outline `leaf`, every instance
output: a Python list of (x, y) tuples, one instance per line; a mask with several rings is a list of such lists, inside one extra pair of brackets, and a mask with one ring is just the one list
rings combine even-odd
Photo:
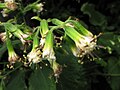
[(55, 80), (54, 82), (53, 80), (50, 76), (50, 69), (43, 67), (43, 69), (38, 69), (34, 70), (34, 71), (31, 75), (29, 79), (29, 90), (56, 90), (55, 84)]
[(106, 20), (104, 15), (99, 12), (95, 10), (95, 5), (93, 4), (86, 3), (82, 5), (81, 10), (83, 13), (83, 14), (87, 14), (89, 17), (89, 19), (90, 23), (96, 26), (96, 25), (100, 26), (106, 23)]
[(108, 78), (108, 83), (109, 83), (112, 89), (113, 90), (120, 90), (120, 63), (119, 65), (120, 61), (120, 56), (119, 58), (113, 57), (109, 57), (108, 60), (108, 67), (107, 65), (108, 74), (112, 75)]
[(63, 65), (63, 69), (61, 75), (60, 73), (60, 77), (58, 81), (59, 83), (57, 85), (57, 89), (60, 90), (88, 90), (89, 84), (88, 85), (86, 77), (85, 73), (86, 73), (81, 63), (80, 65), (77, 60), (78, 60), (77, 58), (73, 56), (72, 52), (70, 52), (70, 50), (67, 44), (66, 46), (65, 43), (62, 48), (57, 49), (58, 52), (56, 52), (57, 61), (62, 65)]
[(120, 36), (115, 34), (111, 32), (107, 32), (103, 34), (98, 40), (98, 45), (102, 45), (102, 46), (106, 47), (107, 51), (108, 49), (109, 54), (112, 54), (113, 51), (116, 51), (119, 56), (120, 54), (120, 50), (119, 52), (120, 48)]
[(5, 90), (26, 90), (26, 85), (25, 84), (24, 77), (25, 73), (24, 70), (18, 70), (20, 71), (16, 71), (13, 75), (12, 73), (11, 78), (7, 81), (9, 81), (5, 88)]
[(0, 90), (5, 90), (3, 88), (2, 81), (0, 81)]

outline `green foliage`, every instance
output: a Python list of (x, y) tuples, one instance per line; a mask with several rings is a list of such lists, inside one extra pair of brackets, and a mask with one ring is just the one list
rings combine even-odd
[(16, 70), (11, 76), (7, 81), (6, 79), (7, 83), (5, 89), (6, 90), (17, 90), (15, 89), (20, 90), (25, 90), (26, 88), (25, 81), (24, 80), (25, 74), (24, 70)]
[(43, 67), (43, 69), (37, 68), (39, 69), (34, 70), (34, 72), (30, 75), (29, 82), (29, 87), (30, 85), (29, 90), (56, 90), (56, 88), (55, 84), (54, 79), (51, 75), (51, 70), (49, 68)]
[(95, 10), (95, 5), (93, 4), (86, 3), (82, 5), (81, 10), (83, 13), (83, 14), (87, 14), (89, 17), (89, 19), (90, 23), (96, 26), (103, 26), (101, 25), (106, 24), (106, 20), (105, 16), (101, 13)]

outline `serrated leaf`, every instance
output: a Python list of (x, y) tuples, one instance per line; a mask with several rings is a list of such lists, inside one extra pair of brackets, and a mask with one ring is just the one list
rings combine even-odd
[(54, 82), (50, 76), (49, 69), (47, 68), (43, 69), (38, 69), (34, 71), (31, 75), (29, 79), (29, 90), (56, 90), (55, 85), (55, 80)]
[(9, 80), (8, 84), (6, 85), (5, 90), (26, 90), (26, 87), (24, 79), (25, 72), (22, 70), (18, 70), (20, 71), (17, 71), (13, 74), (12, 74), (10, 79)]

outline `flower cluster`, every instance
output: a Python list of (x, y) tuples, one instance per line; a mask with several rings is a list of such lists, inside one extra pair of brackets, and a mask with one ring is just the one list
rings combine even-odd
[[(91, 53), (96, 47), (97, 39), (98, 38), (94, 35), (80, 24), (78, 21), (69, 19), (64, 22), (57, 19), (55, 19), (49, 20), (49, 22), (53, 22), (51, 23), (56, 25), (51, 26), (47, 25), (49, 24), (48, 22), (47, 20), (43, 19), (41, 19), (38, 17), (34, 17), (34, 19), (36, 19), (40, 21), (40, 26), (34, 29), (32, 33), (27, 33), (29, 34), (24, 33), (18, 26), (9, 22), (3, 23), (6, 32), (0, 34), (0, 39), (5, 41), (7, 46), (8, 50), (9, 57), (8, 60), (10, 63), (14, 63), (19, 60), (20, 57), (16, 54), (13, 48), (10, 38), (11, 38), (11, 34), (19, 39), (22, 43), (22, 45), (26, 45), (24, 44), (27, 43), (27, 40), (31, 40), (33, 42), (28, 44), (31, 46), (33, 46), (32, 47), (31, 51), (27, 52), (26, 51), (25, 57), (28, 63), (28, 64), (32, 65), (31, 63), (35, 64), (43, 62), (47, 60), (48, 61), (50, 66), (53, 70), (55, 78), (56, 77), (58, 77), (62, 70), (62, 66), (58, 63), (57, 64), (57, 60), (55, 52), (57, 52), (57, 48), (60, 46), (62, 49), (62, 42), (61, 40), (60, 43), (61, 45), (58, 46), (56, 41), (62, 37), (62, 41), (63, 40), (63, 39), (67, 41), (71, 51), (72, 51), (73, 55), (77, 57), (83, 57), (87, 54), (91, 54)], [(60, 37), (56, 38), (57, 35), (56, 32), (58, 30), (62, 33)], [(23, 56), (22, 58), (24, 58)], [(29, 49), (30, 51), (30, 48)]]

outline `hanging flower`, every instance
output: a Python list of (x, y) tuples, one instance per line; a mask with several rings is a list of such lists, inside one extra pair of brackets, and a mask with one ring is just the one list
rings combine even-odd
[[(0, 36), (1, 41), (5, 42), (7, 38), (6, 33), (7, 32), (2, 32), (1, 31)], [(9, 38), (13, 37), (12, 36), (11, 32), (10, 34), (9, 32)]]
[(89, 54), (89, 52), (93, 51), (95, 49), (96, 45), (96, 37), (90, 36), (84, 36), (76, 31), (73, 27), (67, 26), (65, 26), (65, 30), (64, 28), (66, 34), (74, 41), (75, 45), (76, 46), (72, 47), (72, 51), (75, 56), (77, 57), (81, 57), (87, 54)]
[(8, 60), (10, 63), (14, 63), (19, 60), (19, 56), (14, 52), (16, 51), (9, 51), (9, 55)]
[(25, 44), (27, 40), (24, 40), (28, 37), (30, 36), (24, 33), (19, 29), (18, 29), (14, 32), (13, 33), (14, 35), (20, 39), (23, 45)]
[(2, 32), (1, 34), (0, 32), (0, 38), (2, 42), (3, 40), (3, 43), (6, 39), (6, 32)]
[(7, 37), (6, 43), (8, 51), (8, 56), (9, 54), (8, 60), (10, 63), (14, 63), (19, 60), (19, 56), (16, 54), (14, 50), (10, 39), (8, 38)]
[(61, 75), (62, 70), (62, 66), (55, 61), (57, 60), (52, 60), (54, 61), (50, 61), (50, 65), (53, 70), (54, 74), (55, 77), (59, 78), (60, 73)]
[(52, 31), (49, 31), (47, 34), (44, 47), (43, 48), (43, 53), (42, 57), (45, 59), (50, 60), (56, 60), (55, 54), (53, 48), (53, 35)]
[(47, 20), (43, 19), (42, 19), (40, 23), (40, 29), (41, 27), (40, 32), (41, 35), (40, 44), (41, 47), (42, 49), (45, 43), (46, 36), (49, 30), (48, 24)]
[(41, 56), (42, 58), (41, 53), (41, 52), (38, 46), (39, 46), (39, 40), (38, 36), (39, 30), (36, 31), (38, 32), (36, 32), (34, 37), (33, 38), (33, 45), (32, 49), (30, 53), (28, 53), (27, 57), (29, 62), (38, 63), (41, 61)]
[(8, 31), (9, 29), (9, 33), (10, 32), (15, 36), (20, 39), (23, 45), (25, 44), (27, 40), (25, 40), (28, 36), (29, 38), (29, 35), (22, 32), (17, 26), (12, 24), (13, 23), (7, 23), (9, 22), (5, 23), (4, 24), (5, 27)]
[(42, 49), (45, 43), (45, 37), (41, 37), (40, 42), (40, 46)]
[(27, 56), (29, 62), (38, 63), (41, 61), (41, 50), (40, 52), (39, 48), (35, 48), (37, 49), (32, 50)]

